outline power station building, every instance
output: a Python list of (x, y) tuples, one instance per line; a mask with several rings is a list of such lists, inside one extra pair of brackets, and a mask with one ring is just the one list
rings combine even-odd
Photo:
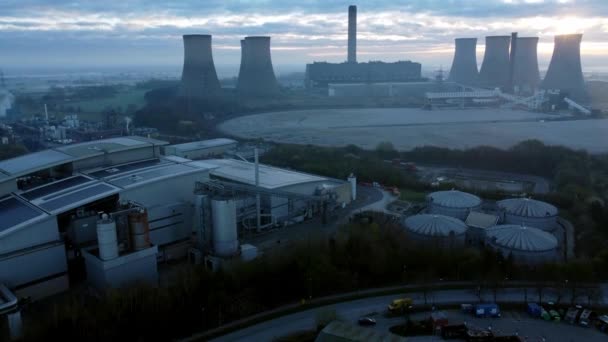
[(97, 288), (119, 287), (135, 281), (158, 283), (157, 263), (182, 258), (192, 253), (196, 256), (219, 260), (243, 257), (248, 260), (255, 256), (255, 247), (240, 245), (237, 232), (248, 228), (261, 229), (292, 224), (332, 211), (349, 203), (352, 199), (351, 184), (347, 182), (243, 161), (226, 159), (193, 160), (175, 155), (162, 155), (161, 150), (168, 147), (166, 142), (131, 136), (64, 146), (30, 154), (0, 162), (0, 281), (18, 297), (29, 296), (36, 299), (67, 290), (71, 284), (87, 281)]
[(357, 10), (356, 6), (350, 6), (348, 20), (348, 37), (347, 62), (340, 63), (315, 62), (306, 66), (305, 84), (309, 88), (326, 88), (329, 84), (342, 83), (370, 83), (393, 82), (413, 82), (422, 80), (421, 73), (421, 64), (409, 61), (401, 61), (390, 63), (378, 61), (372, 61), (365, 63), (357, 63), (357, 29), (356, 24)]

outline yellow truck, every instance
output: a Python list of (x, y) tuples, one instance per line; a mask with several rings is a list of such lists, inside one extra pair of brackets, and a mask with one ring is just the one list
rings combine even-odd
[(413, 305), (413, 300), (410, 298), (400, 298), (394, 300), (388, 305), (388, 309), (390, 313), (400, 313), (404, 312)]

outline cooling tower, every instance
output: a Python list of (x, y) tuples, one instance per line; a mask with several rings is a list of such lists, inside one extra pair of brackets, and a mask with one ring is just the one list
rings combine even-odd
[(350, 63), (356, 63), (357, 61), (356, 51), (357, 37), (357, 6), (351, 5), (348, 12), (348, 54), (347, 61)]
[(486, 39), (486, 45), (484, 57), (479, 75), (479, 85), (483, 87), (494, 88), (506, 88), (509, 84), (510, 62), (509, 56), (510, 36), (488, 36)]
[(457, 38), (455, 41), (455, 52), (453, 61), (448, 80), (465, 85), (473, 85), (477, 83), (478, 75), (476, 53), (476, 48), (477, 38)]
[(580, 46), (582, 38), (582, 34), (572, 34), (568, 35), (561, 35), (555, 36), (555, 42), (554, 49), (551, 61), (545, 77), (541, 85), (542, 89), (560, 90), (568, 93), (568, 97), (576, 101), (584, 102), (588, 102), (589, 98), (586, 88), (582, 72), (580, 52)]
[(237, 91), (240, 95), (247, 96), (268, 96), (277, 95), (279, 91), (278, 84), (274, 73), (271, 59), (270, 44), (270, 37), (256, 36), (258, 37), (246, 37), (242, 44), (242, 58), (240, 72), (237, 87)]
[(537, 55), (537, 47), (539, 39), (538, 37), (521, 37), (517, 39), (517, 48), (514, 54), (513, 67), (513, 84), (519, 93), (526, 93), (531, 94), (538, 86), (540, 82), (540, 78)]
[(184, 49), (184, 62), (181, 83), (179, 93), (180, 96), (188, 98), (203, 98), (212, 95), (217, 94), (221, 89), (213, 61), (211, 43), (211, 35), (183, 35)]

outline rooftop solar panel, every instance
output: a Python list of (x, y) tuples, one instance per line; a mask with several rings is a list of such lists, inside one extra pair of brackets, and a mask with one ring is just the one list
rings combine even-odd
[(64, 207), (70, 209), (71, 209), (72, 205), (82, 201), (96, 197), (113, 192), (116, 189), (106, 184), (99, 184), (74, 192), (70, 193), (47, 202), (42, 203), (38, 206), (48, 211), (54, 211)]
[(21, 202), (13, 197), (11, 197), (4, 200), (0, 201), (0, 232), (20, 224), (41, 215), (42, 213), (31, 207)]
[(91, 181), (91, 179), (81, 176), (76, 176), (68, 178), (34, 189), (26, 192), (20, 195), (29, 200), (43, 197), (65, 189)]

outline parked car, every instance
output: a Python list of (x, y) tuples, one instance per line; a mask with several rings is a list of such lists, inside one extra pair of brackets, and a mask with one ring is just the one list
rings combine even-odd
[(565, 321), (571, 324), (576, 324), (582, 312), (582, 307), (578, 306), (574, 307), (569, 308), (565, 315), (564, 320)]
[(371, 326), (376, 325), (376, 320), (370, 317), (362, 317), (358, 319), (358, 324), (362, 326)]
[(400, 298), (392, 301), (388, 306), (388, 308), (389, 312), (394, 313), (402, 313), (411, 308), (414, 301), (410, 298)]
[(579, 325), (586, 327), (590, 326), (593, 320), (597, 317), (596, 313), (589, 309), (584, 309), (579, 318)]
[(561, 317), (557, 310), (550, 310), (549, 313), (551, 317), (551, 320), (556, 322), (560, 322), (561, 321)]
[(484, 304), (479, 304), (475, 305), (475, 315), (478, 317), (499, 317), (501, 316), (499, 306), (495, 303), (486, 303)]

